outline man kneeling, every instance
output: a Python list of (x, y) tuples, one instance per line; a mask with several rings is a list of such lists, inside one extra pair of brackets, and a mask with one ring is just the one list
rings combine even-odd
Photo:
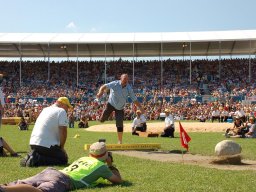
[(63, 192), (80, 189), (81, 188), (92, 187), (102, 182), (102, 178), (106, 179), (112, 183), (121, 183), (122, 181), (120, 174), (117, 168), (112, 165), (112, 157), (107, 150), (104, 142), (96, 142), (91, 145), (89, 151), (89, 157), (84, 157), (80, 158), (67, 167), (62, 170), (57, 170), (53, 168), (47, 168), (38, 174), (32, 177), (26, 179), (20, 180), (4, 185), (0, 185), (0, 191), (3, 192), (17, 191), (18, 192)]
[(174, 119), (172, 115), (171, 115), (169, 110), (167, 109), (165, 109), (165, 125), (164, 132), (161, 133), (161, 137), (169, 137), (174, 138), (174, 130), (175, 132)]
[(137, 110), (136, 112), (136, 116), (134, 120), (133, 119), (132, 128), (132, 135), (138, 135), (137, 131), (146, 132), (147, 128), (146, 122), (146, 118), (145, 117), (140, 110)]

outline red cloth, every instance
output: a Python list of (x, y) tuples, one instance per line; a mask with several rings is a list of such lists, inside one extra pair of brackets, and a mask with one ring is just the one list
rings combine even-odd
[(188, 147), (188, 141), (189, 143), (191, 139), (182, 126), (180, 122), (179, 121), (180, 131), (180, 138), (182, 147), (186, 148), (188, 152), (189, 145)]

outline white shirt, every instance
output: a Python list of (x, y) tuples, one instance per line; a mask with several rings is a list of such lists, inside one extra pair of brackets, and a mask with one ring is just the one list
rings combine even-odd
[(239, 110), (238, 110), (233, 114), (236, 116), (242, 117), (245, 116), (245, 112), (241, 109)]
[(142, 123), (145, 123), (146, 121), (146, 119), (144, 115), (142, 113), (139, 118), (137, 116), (133, 121), (132, 126), (133, 128), (138, 127), (140, 127)]
[(252, 126), (248, 129), (250, 130), (248, 131), (252, 133), (251, 137), (254, 138), (256, 138), (256, 125), (255, 124), (251, 125)]
[(2, 87), (0, 87), (0, 100), (2, 107), (5, 105), (4, 95), (2, 89)]
[(31, 135), (30, 141), (30, 145), (37, 145), (49, 148), (52, 146), (56, 145), (60, 146), (60, 139), (59, 126), (66, 126), (66, 128), (68, 124), (68, 120), (66, 111), (62, 108), (55, 106), (57, 105), (52, 105), (52, 106), (44, 108), (37, 119)]
[(110, 93), (108, 101), (115, 109), (120, 110), (124, 109), (128, 96), (129, 96), (132, 101), (133, 102), (137, 100), (137, 98), (134, 93), (130, 85), (128, 84), (124, 87), (122, 87), (121, 82), (120, 80), (116, 80), (118, 81), (113, 81), (107, 84), (104, 85), (106, 85), (109, 90), (110, 88)]
[(221, 113), (217, 110), (213, 110), (215, 111), (212, 111), (212, 116), (219, 116), (220, 114)]
[(170, 113), (169, 115), (165, 117), (165, 127), (167, 127), (173, 124), (173, 128), (174, 126), (174, 120), (172, 115)]
[(221, 115), (224, 116), (229, 116), (229, 115), (228, 111), (225, 111), (225, 110), (221, 112)]

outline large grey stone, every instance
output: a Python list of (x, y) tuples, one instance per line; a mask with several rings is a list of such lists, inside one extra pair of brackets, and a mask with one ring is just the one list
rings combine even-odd
[(237, 155), (241, 153), (242, 149), (240, 145), (235, 142), (231, 140), (224, 140), (220, 142), (215, 146), (215, 154), (218, 156), (226, 156)]

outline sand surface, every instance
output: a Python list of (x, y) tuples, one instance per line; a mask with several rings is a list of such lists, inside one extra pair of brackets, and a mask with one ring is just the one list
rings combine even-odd
[[(246, 160), (243, 159), (241, 165), (218, 165), (210, 163), (218, 157), (212, 156), (203, 156), (198, 154), (194, 155), (189, 153), (183, 154), (176, 153), (163, 151), (159, 150), (160, 151), (150, 151), (152, 152), (144, 151), (114, 151), (113, 153), (121, 155), (129, 156), (133, 157), (146, 159), (164, 162), (179, 163), (196, 165), (205, 167), (209, 168), (213, 168), (225, 170), (256, 170), (256, 161)], [(224, 133), (226, 129), (232, 127), (234, 123), (221, 123), (213, 122), (215, 123), (207, 122), (203, 123), (199, 122), (182, 122), (183, 128), (188, 132), (222, 132)], [(107, 124), (107, 122), (99, 125), (91, 126), (84, 130), (89, 131), (113, 132), (116, 132), (115, 124)], [(162, 132), (165, 125), (163, 120), (162, 122), (151, 123), (147, 123), (147, 132)], [(124, 132), (131, 132), (131, 123), (124, 124)], [(175, 121), (176, 132), (179, 132), (179, 123)], [(225, 139), (223, 136), (223, 140)]]
[[(233, 123), (221, 123), (213, 122), (215, 123), (207, 122), (204, 123), (200, 122), (183, 122), (181, 123), (184, 129), (188, 132), (223, 132), (228, 128), (232, 127), (233, 125)], [(91, 126), (85, 130), (90, 131), (97, 131), (112, 132), (116, 132), (116, 129), (115, 124), (107, 124), (107, 122), (99, 125)], [(147, 131), (152, 132), (162, 132), (165, 126), (165, 125), (164, 121), (160, 122), (152, 123), (147, 123)], [(131, 129), (132, 123), (128, 123), (124, 124), (124, 132), (131, 132)], [(179, 124), (180, 123), (176, 122), (175, 123), (176, 132), (179, 132)]]

